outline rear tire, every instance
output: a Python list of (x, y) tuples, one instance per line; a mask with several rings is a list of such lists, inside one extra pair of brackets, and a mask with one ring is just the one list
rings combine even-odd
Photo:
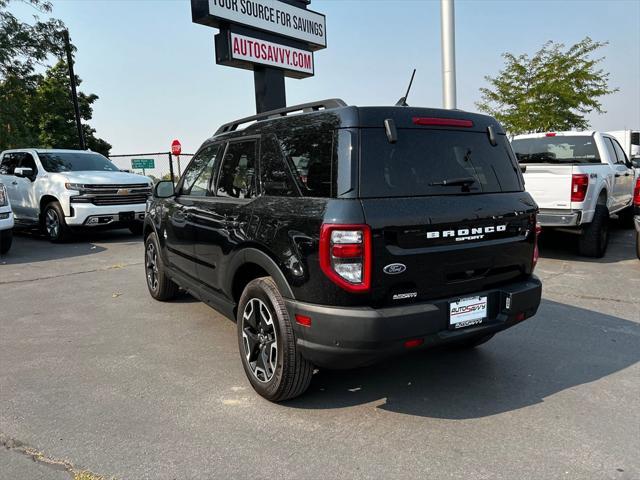
[(457, 349), (471, 349), (479, 346), (487, 342), (493, 338), (495, 334), (490, 334), (477, 337), (472, 337), (471, 339), (467, 339), (458, 343), (454, 343), (453, 347)]
[(636, 231), (636, 254), (639, 260), (640, 260), (640, 232)]
[(291, 321), (283, 300), (272, 277), (264, 277), (253, 280), (245, 287), (238, 306), (237, 321), (238, 342), (242, 364), (248, 379), (256, 392), (269, 401), (278, 402), (297, 397), (306, 391), (311, 381), (313, 373), (313, 365), (303, 357), (298, 351)]
[(56, 243), (61, 243), (67, 240), (70, 236), (70, 230), (66, 223), (65, 216), (61, 206), (59, 202), (53, 201), (46, 205), (42, 218), (42, 224), (43, 230), (51, 242)]
[(13, 236), (13, 232), (10, 228), (9, 230), (0, 231), (0, 254), (6, 254), (10, 250), (12, 243)]
[(591, 223), (586, 226), (579, 239), (579, 253), (584, 256), (598, 258), (603, 257), (606, 251), (609, 239), (609, 212), (607, 207), (602, 204), (597, 204), (594, 215)]
[(145, 240), (145, 275), (148, 289), (152, 297), (159, 301), (167, 301), (173, 299), (178, 292), (178, 287), (166, 274), (166, 269), (161, 258), (159, 243), (155, 233), (151, 233)]

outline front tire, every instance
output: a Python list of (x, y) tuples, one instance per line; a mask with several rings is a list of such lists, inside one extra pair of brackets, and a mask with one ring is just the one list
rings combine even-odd
[(586, 226), (579, 239), (579, 254), (585, 256), (599, 258), (603, 257), (606, 251), (609, 239), (609, 212), (607, 207), (602, 204), (597, 204), (594, 215), (591, 223)]
[(42, 224), (44, 232), (52, 243), (61, 243), (67, 240), (70, 235), (70, 230), (66, 223), (65, 216), (61, 206), (59, 202), (55, 201), (48, 203), (44, 210)]
[(9, 230), (0, 231), (0, 254), (6, 254), (10, 250), (12, 243), (13, 236), (13, 232), (10, 228)]
[(144, 244), (145, 246), (145, 273), (148, 289), (152, 297), (159, 301), (167, 301), (173, 299), (178, 292), (178, 287), (166, 274), (166, 269), (161, 257), (159, 243), (155, 233), (152, 233), (146, 237)]
[(300, 355), (297, 347), (292, 324), (282, 298), (272, 277), (264, 277), (253, 280), (245, 287), (238, 306), (237, 325), (238, 343), (243, 367), (249, 381), (258, 394), (273, 402), (279, 402), (299, 396), (307, 390), (313, 376), (313, 365)]

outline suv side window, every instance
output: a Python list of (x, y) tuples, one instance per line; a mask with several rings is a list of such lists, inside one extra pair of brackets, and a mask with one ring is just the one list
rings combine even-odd
[(278, 142), (274, 135), (264, 136), (261, 143), (260, 168), (260, 178), (262, 193), (269, 196), (274, 196), (297, 197), (299, 193), (291, 177), (289, 169), (285, 163)]
[(14, 175), (14, 169), (18, 166), (18, 162), (19, 158), (13, 153), (6, 153), (3, 158), (0, 164), (0, 174), (7, 175)]
[(216, 187), (215, 195), (219, 197), (226, 197), (246, 199), (255, 198), (256, 194), (255, 179), (255, 169), (256, 149), (257, 143), (255, 139), (251, 139), (229, 143), (220, 167)]
[(220, 148), (219, 144), (205, 147), (194, 157), (185, 173), (180, 193), (183, 195), (202, 196), (207, 196), (211, 194), (209, 188), (213, 174), (215, 161), (217, 155)]
[(622, 148), (619, 144), (617, 140), (609, 138), (612, 143), (615, 150), (619, 165), (620, 164), (627, 165), (628, 161), (626, 154)]
[(300, 185), (302, 194), (309, 197), (331, 197), (331, 191), (333, 172), (333, 129), (308, 127), (310, 128), (302, 128), (280, 133), (279, 136), (282, 149), (289, 162), (293, 167)]

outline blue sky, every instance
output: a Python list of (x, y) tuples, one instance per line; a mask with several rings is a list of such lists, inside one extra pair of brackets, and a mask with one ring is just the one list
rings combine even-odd
[[(215, 65), (213, 37), (217, 30), (192, 23), (188, 0), (53, 0), (53, 15), (66, 23), (77, 48), (76, 71), (83, 80), (81, 90), (98, 94), (92, 124), (101, 136), (113, 144), (112, 153), (137, 153), (168, 150), (172, 138), (180, 138), (184, 151), (193, 152), (221, 123), (255, 112), (252, 72)], [(601, 66), (610, 73), (610, 85), (621, 90), (603, 99), (606, 114), (589, 116), (594, 129), (640, 128), (640, 0), (535, 1), (515, 0), (456, 0), (456, 38), (458, 107), (473, 111), (486, 75), (495, 75), (502, 66), (502, 52), (533, 53), (549, 39), (570, 45), (587, 36), (610, 44), (600, 52), (607, 58)], [(338, 96), (353, 105), (393, 104), (404, 93), (412, 67), (418, 69), (409, 101), (412, 105), (441, 107), (440, 7), (439, 0), (313, 0), (310, 7), (327, 15), (328, 48), (315, 53), (316, 77), (303, 80), (287, 79), (287, 102), (291, 104)], [(34, 13), (30, 8), (18, 5), (11, 8), (21, 15)]]

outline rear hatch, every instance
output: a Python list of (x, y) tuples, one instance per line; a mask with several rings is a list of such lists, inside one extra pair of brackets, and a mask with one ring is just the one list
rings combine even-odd
[(501, 134), (495, 134), (495, 146), (491, 143), (486, 129), (429, 127), (397, 128), (397, 142), (391, 143), (384, 128), (361, 129), (360, 195), (366, 221), (372, 230), (372, 263), (371, 292), (376, 306), (386, 306), (409, 302), (455, 297), (488, 289), (530, 275), (534, 245), (536, 204), (524, 191), (517, 164), (505, 136)]

